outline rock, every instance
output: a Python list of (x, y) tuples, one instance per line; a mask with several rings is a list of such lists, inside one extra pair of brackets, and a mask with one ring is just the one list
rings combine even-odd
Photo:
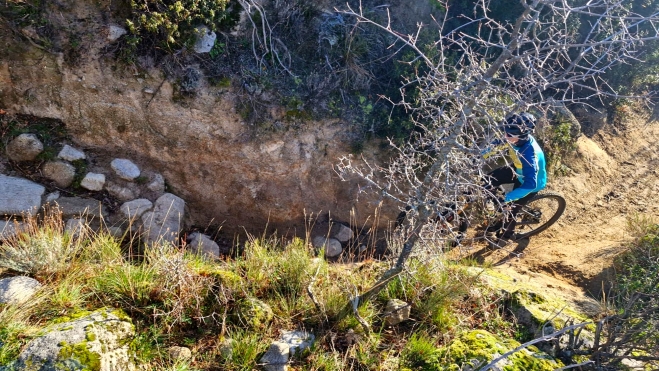
[(100, 191), (103, 189), (105, 182), (105, 174), (91, 173), (91, 172), (86, 174), (82, 180), (80, 185), (84, 188), (93, 191)]
[(97, 217), (103, 214), (105, 216), (103, 212), (104, 211), (100, 201), (94, 199), (90, 199), (75, 197), (61, 197), (54, 202), (58, 206), (64, 219), (83, 216)]
[(227, 338), (223, 338), (220, 343), (219, 345), (219, 349), (220, 355), (226, 359), (230, 359), (233, 355), (233, 350), (235, 346), (235, 342), (233, 339)]
[(186, 347), (175, 346), (171, 346), (168, 350), (169, 358), (170, 356), (171, 361), (176, 362), (186, 361), (192, 358), (192, 353), (190, 349)]
[(140, 176), (140, 171), (138, 167), (134, 163), (129, 160), (125, 159), (114, 159), (110, 164), (112, 168), (119, 177), (123, 179), (131, 181)]
[(238, 308), (238, 315), (242, 323), (253, 329), (258, 329), (264, 327), (273, 320), (274, 314), (271, 308), (266, 303), (255, 298), (246, 298), (241, 301)]
[(135, 335), (135, 329), (129, 317), (119, 310), (101, 309), (83, 317), (54, 325), (42, 331), (42, 335), (29, 342), (14, 365), (10, 365), (9, 369), (24, 370), (85, 370), (114, 371), (135, 370), (135, 366), (132, 361), (133, 357), (129, 348), (131, 342)]
[(65, 145), (59, 153), (57, 157), (64, 160), (72, 162), (74, 161), (87, 159), (85, 153), (72, 147), (68, 145)]
[(165, 181), (162, 175), (159, 174), (155, 174), (151, 183), (147, 185), (147, 188), (152, 191), (161, 194), (159, 193), (164, 193), (165, 189)]
[(280, 342), (287, 344), (291, 355), (295, 354), (296, 352), (300, 352), (312, 346), (315, 340), (315, 336), (314, 335), (304, 331), (282, 331)]
[(7, 221), (3, 220), (0, 220), (0, 241), (4, 240), (9, 239), (15, 236), (25, 227), (23, 223), (16, 222), (11, 220)]
[(147, 199), (136, 199), (125, 203), (120, 206), (120, 211), (125, 218), (131, 221), (133, 220), (137, 220), (147, 211), (151, 210), (153, 207), (153, 203)]
[(156, 200), (153, 211), (143, 214), (142, 219), (145, 229), (147, 243), (152, 244), (165, 242), (176, 243), (178, 239), (178, 235), (181, 229), (184, 213), (185, 201), (178, 197), (170, 193), (166, 193)]
[(126, 231), (126, 230), (120, 227), (109, 226), (108, 228), (107, 226), (107, 233), (111, 236), (118, 239), (123, 238)]
[(42, 172), (45, 178), (53, 181), (60, 187), (66, 188), (72, 184), (75, 177), (75, 172), (76, 170), (74, 166), (66, 162), (60, 161), (50, 161), (43, 165)]
[(195, 29), (195, 33), (197, 37), (194, 47), (194, 51), (197, 53), (207, 53), (211, 51), (215, 43), (216, 39), (216, 34), (205, 26), (199, 26)]
[[(460, 333), (447, 347), (446, 353), (450, 356), (443, 360), (446, 369), (465, 370), (477, 370), (495, 358), (519, 346), (520, 343), (512, 339), (503, 339), (497, 335), (488, 332), (484, 330), (473, 330)], [(539, 351), (534, 345), (514, 353), (510, 356), (499, 361), (491, 370), (517, 369), (522, 370), (554, 370), (560, 368), (562, 364), (553, 359), (549, 354)]]
[(60, 197), (60, 192), (58, 191), (54, 191), (56, 192), (49, 193), (45, 198), (45, 203), (51, 203), (56, 200)]
[(6, 147), (6, 154), (11, 160), (19, 162), (24, 161), (32, 161), (43, 151), (44, 147), (42, 142), (33, 134), (21, 134), (12, 140)]
[(341, 242), (333, 238), (326, 239), (326, 238), (321, 236), (317, 236), (313, 238), (312, 243), (313, 246), (318, 249), (325, 248), (325, 257), (335, 257), (341, 254), (342, 250)]
[(133, 191), (130, 189), (113, 182), (108, 182), (105, 187), (109, 194), (121, 201), (127, 201), (134, 200), (136, 197)]
[(411, 308), (409, 304), (403, 301), (396, 299), (390, 299), (387, 303), (385, 311), (386, 313), (385, 318), (385, 322), (390, 326), (396, 325), (408, 319), (409, 319), (410, 313)]
[(0, 304), (19, 304), (28, 300), (33, 294), (37, 292), (42, 285), (36, 280), (32, 278), (24, 276), (14, 276), (16, 277), (11, 277), (0, 279)]
[(220, 258), (220, 250), (219, 245), (208, 236), (197, 232), (193, 232), (189, 237), (188, 246), (193, 249), (196, 253), (205, 255), (210, 258)]
[(0, 175), (0, 215), (11, 215), (32, 214), (37, 212), (41, 206), (41, 198), (45, 191), (44, 187), (38, 184), (25, 179)]
[(261, 357), (260, 362), (264, 367), (268, 371), (286, 371), (288, 368), (287, 364), (289, 359), (289, 348), (288, 344), (280, 342), (273, 342), (266, 353)]
[(117, 40), (122, 36), (127, 33), (127, 30), (119, 26), (115, 25), (110, 25), (108, 28), (108, 32), (107, 39), (108, 41), (113, 42)]
[(346, 242), (353, 238), (354, 234), (353, 231), (349, 227), (339, 223), (332, 224), (330, 231), (330, 236), (341, 242)]
[(78, 238), (84, 233), (86, 226), (85, 220), (78, 218), (67, 219), (65, 226), (64, 232), (74, 238)]

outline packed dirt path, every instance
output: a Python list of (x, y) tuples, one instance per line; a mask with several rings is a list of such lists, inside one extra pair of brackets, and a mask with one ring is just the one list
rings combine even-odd
[(641, 217), (651, 217), (657, 220), (659, 216), (659, 122), (646, 117), (629, 118), (624, 128), (606, 126), (590, 136), (582, 135), (578, 140), (575, 154), (564, 162), (571, 170), (568, 175), (551, 179), (547, 189), (561, 194), (567, 199), (567, 208), (562, 218), (548, 230), (529, 240), (507, 246), (510, 250), (523, 253), (519, 258), (503, 250), (482, 253), (483, 259), (509, 274), (556, 291), (563, 291), (566, 296), (585, 296), (599, 301), (609, 286), (614, 258), (626, 248), (631, 238), (628, 227), (629, 220)]

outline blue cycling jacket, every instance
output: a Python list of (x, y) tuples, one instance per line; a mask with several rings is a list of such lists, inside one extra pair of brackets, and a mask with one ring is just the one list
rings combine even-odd
[(509, 156), (515, 168), (518, 178), (522, 185), (515, 189), (505, 195), (505, 202), (516, 201), (534, 192), (538, 192), (546, 187), (547, 180), (546, 165), (544, 153), (535, 139), (531, 135), (520, 147), (511, 145), (506, 142), (498, 141), (494, 143), (496, 147), (483, 153), (485, 159), (494, 153), (503, 146), (507, 147)]

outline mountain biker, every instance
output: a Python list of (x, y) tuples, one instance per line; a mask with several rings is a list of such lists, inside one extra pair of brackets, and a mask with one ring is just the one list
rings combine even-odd
[(504, 121), (501, 127), (505, 135), (505, 142), (494, 143), (496, 148), (486, 150), (482, 157), (486, 159), (501, 149), (507, 147), (509, 156), (514, 166), (503, 166), (492, 171), (485, 176), (485, 189), (494, 194), (495, 189), (505, 184), (513, 184), (513, 190), (505, 194), (502, 204), (502, 210), (510, 210), (511, 216), (507, 222), (502, 225), (495, 225), (487, 230), (491, 232), (498, 230), (501, 234), (502, 239), (514, 239), (514, 230), (516, 222), (514, 217), (528, 201), (546, 186), (547, 178), (544, 152), (532, 135), (537, 121), (533, 115), (524, 112), (517, 114), (513, 114)]

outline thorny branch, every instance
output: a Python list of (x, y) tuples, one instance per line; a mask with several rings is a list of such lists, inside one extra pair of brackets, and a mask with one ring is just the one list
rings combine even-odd
[[(476, 206), (467, 218), (476, 220), (485, 200), (494, 196), (484, 190), (482, 180), (488, 165), (481, 154), (491, 149), (492, 141), (503, 139), (497, 123), (513, 112), (528, 111), (543, 119), (557, 110), (576, 105), (589, 105), (592, 99), (621, 96), (605, 82), (603, 74), (618, 64), (634, 59), (643, 43), (659, 39), (659, 12), (646, 16), (634, 13), (621, 1), (593, 0), (577, 7), (567, 0), (520, 0), (521, 8), (512, 22), (493, 17), (487, 1), (474, 2), (474, 17), (451, 29), (445, 29), (449, 23), (442, 21), (430, 54), (425, 52), (430, 46), (420, 39), (420, 28), (409, 36), (394, 30), (388, 18), (382, 24), (369, 18), (361, 3), (357, 10), (348, 6), (339, 13), (384, 31), (415, 53), (423, 64), (414, 78), (406, 82), (400, 90), (402, 98), (399, 104), (410, 112), (416, 126), (414, 134), (403, 144), (391, 143), (396, 156), (385, 166), (376, 166), (347, 156), (342, 158), (336, 169), (344, 179), (353, 178), (360, 180), (364, 191), (370, 191), (396, 201), (407, 216), (402, 230), (404, 243), (395, 267), (401, 270), (418, 240), (436, 224), (431, 221), (438, 218), (446, 225), (442, 216), (469, 203)], [(444, 246), (453, 232), (449, 225), (440, 235), (435, 246)], [(600, 348), (606, 349), (628, 339), (630, 335), (614, 341), (609, 339)], [(493, 160), (503, 161), (503, 154), (496, 154)], [(367, 292), (377, 291), (381, 284)], [(361, 297), (360, 305), (368, 298)]]

